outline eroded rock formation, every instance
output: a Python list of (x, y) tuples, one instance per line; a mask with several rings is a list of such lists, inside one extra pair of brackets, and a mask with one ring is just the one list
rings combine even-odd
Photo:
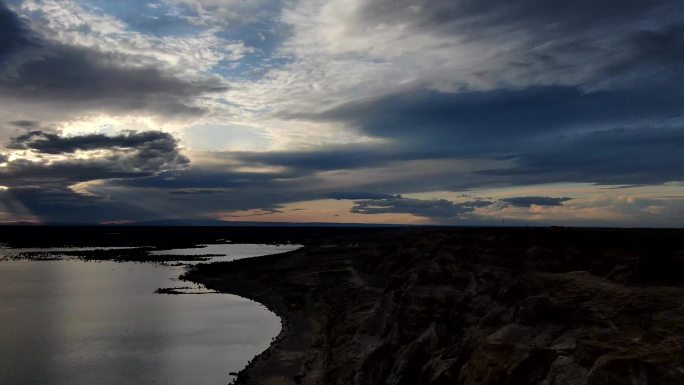
[(684, 384), (684, 238), (682, 232), (625, 230), (517, 229), (418, 230), (402, 229), (369, 239), (362, 235), (328, 240), (290, 254), (202, 267), (186, 276), (214, 288), (251, 297), (270, 306), (283, 317), (288, 325), (278, 341), (243, 374), (242, 380), (254, 384), (373, 384), (564, 385)]

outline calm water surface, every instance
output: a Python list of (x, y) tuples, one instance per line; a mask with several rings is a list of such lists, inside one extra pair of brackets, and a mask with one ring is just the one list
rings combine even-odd
[[(186, 286), (190, 283), (176, 281), (184, 268), (142, 263), (86, 262), (74, 260), (51, 261), (0, 261), (0, 383), (5, 384), (227, 384), (230, 380), (229, 372), (241, 370), (249, 360), (265, 349), (280, 330), (280, 319), (259, 304), (240, 297), (224, 294), (174, 295), (154, 294), (157, 288)], [(219, 259), (235, 259), (281, 252), (297, 248), (292, 246), (245, 245), (209, 245), (205, 248), (166, 251), (159, 254), (224, 254)]]

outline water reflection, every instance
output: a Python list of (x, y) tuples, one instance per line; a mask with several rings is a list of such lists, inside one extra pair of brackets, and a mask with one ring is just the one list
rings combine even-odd
[[(280, 323), (276, 316), (257, 303), (236, 296), (220, 294), (192, 295), (154, 295), (155, 288), (186, 285), (173, 281), (184, 271), (182, 267), (135, 263), (102, 262), (98, 263), (69, 260), (51, 261), (0, 261), (0, 371), (3, 384), (223, 384), (229, 381), (228, 372), (241, 370), (251, 358), (265, 349), (280, 329)], [(230, 255), (221, 258), (238, 258), (285, 251), (273, 246), (269, 249), (263, 245), (247, 245), (241, 255), (239, 245), (230, 245)], [(225, 254), (213, 251), (205, 254)]]

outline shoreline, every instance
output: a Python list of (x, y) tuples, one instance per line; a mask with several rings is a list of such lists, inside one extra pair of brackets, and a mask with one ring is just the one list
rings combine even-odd
[[(114, 243), (108, 233), (97, 235), (88, 245), (153, 244), (158, 247), (179, 246), (229, 239), (259, 243), (297, 243), (305, 246), (297, 250), (227, 262), (203, 263), (184, 273), (182, 279), (203, 284), (207, 289), (237, 295), (259, 303), (280, 318), (281, 330), (266, 350), (251, 359), (235, 378), (238, 384), (267, 385), (518, 385), (621, 385), (625, 383), (675, 385), (684, 384), (684, 230), (652, 229), (503, 228), (285, 229), (229, 229), (138, 229), (127, 234), (117, 234)], [(59, 238), (65, 233), (82, 240), (81, 232), (63, 229), (42, 242), (69, 244), (71, 238)], [(35, 234), (23, 233), (13, 245), (28, 244)]]
[(183, 275), (183, 279), (200, 283), (213, 290), (238, 295), (261, 303), (280, 318), (283, 328), (272, 344), (237, 375), (236, 384), (273, 385), (371, 385), (456, 384), (614, 385), (628, 383), (684, 384), (684, 281), (681, 275), (684, 259), (684, 233), (542, 229), (475, 229), (471, 230), (415, 229), (394, 231), (378, 237), (360, 232), (354, 236), (332, 237), (290, 252), (228, 262), (199, 265)]
[[(306, 305), (302, 306), (294, 297), (292, 292), (284, 292), (273, 287), (264, 287), (264, 282), (242, 277), (240, 273), (234, 274), (227, 271), (221, 274), (221, 278), (216, 279), (216, 265), (221, 265), (246, 269), (285, 258), (308, 252), (308, 246), (296, 250), (282, 253), (249, 258), (228, 262), (218, 262), (194, 267), (181, 276), (181, 280), (202, 284), (209, 289), (222, 293), (236, 295), (257, 302), (273, 313), (280, 319), (281, 329), (268, 348), (249, 361), (245, 368), (234, 374), (233, 384), (262, 383), (280, 383), (280, 381), (295, 381), (296, 375), (302, 375), (293, 369), (306, 365), (308, 353), (301, 347), (311, 346), (309, 337), (315, 334), (317, 324), (313, 313)], [(276, 355), (289, 356), (286, 360), (267, 361)], [(203, 274), (205, 269), (211, 270), (212, 274)]]
[[(119, 263), (114, 261), (90, 262), (63, 260), (48, 262), (28, 260), (0, 262), (0, 272), (6, 289), (0, 298), (7, 323), (0, 333), (6, 342), (0, 350), (7, 359), (2, 366), (7, 383), (75, 383), (82, 379), (87, 383), (97, 383), (92, 373), (96, 373), (101, 382), (116, 383), (122, 374), (130, 373), (131, 383), (227, 383), (228, 371), (239, 371), (257, 354), (266, 349), (281, 330), (281, 321), (259, 303), (236, 296), (219, 295), (199, 297), (191, 291), (184, 297), (158, 295), (161, 287), (175, 286), (173, 290), (194, 289), (196, 285), (178, 285), (177, 277), (186, 270), (181, 267), (163, 266), (147, 263)], [(72, 356), (60, 359), (63, 369), (57, 376), (49, 374), (54, 367), (42, 361), (60, 358), (36, 342), (41, 341), (64, 348)], [(149, 352), (135, 361), (125, 360), (137, 352)], [(42, 359), (37, 364), (30, 359), (34, 351)], [(98, 369), (90, 372), (82, 370), (86, 365)], [(21, 352), (15, 359), (11, 351)], [(114, 363), (129, 362), (125, 367)], [(69, 331), (78, 331), (77, 336)], [(60, 309), (70, 309), (65, 313)]]

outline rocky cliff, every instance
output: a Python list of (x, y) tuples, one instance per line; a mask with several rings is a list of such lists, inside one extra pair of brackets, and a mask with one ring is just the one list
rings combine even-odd
[(660, 230), (490, 229), (395, 229), (370, 237), (363, 234), (320, 240), (294, 253), (199, 267), (184, 277), (220, 290), (249, 297), (268, 305), (284, 319), (285, 329), (274, 345), (241, 374), (240, 381), (253, 384), (352, 384), (361, 385), (472, 384), (493, 385), (534, 384), (545, 385), (588, 384), (684, 384), (684, 232)]

